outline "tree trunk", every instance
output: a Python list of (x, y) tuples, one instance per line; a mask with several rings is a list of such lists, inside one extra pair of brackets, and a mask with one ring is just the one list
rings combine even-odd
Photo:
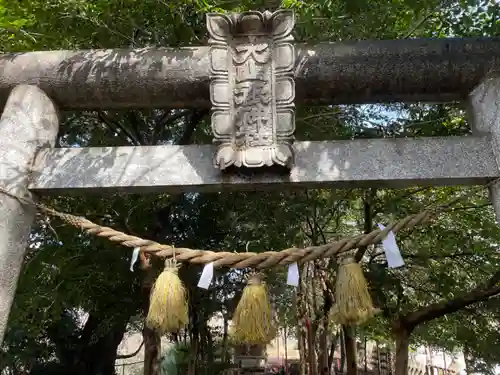
[(334, 364), (335, 354), (335, 350), (341, 339), (341, 333), (342, 332), (338, 331), (332, 339), (328, 357), (328, 364), (329, 374), (331, 374), (332, 367), (336, 367)]
[(298, 324), (297, 329), (298, 340), (298, 344), (300, 359), (299, 365), (300, 367), (300, 375), (306, 375), (307, 360), (308, 361), (306, 354), (306, 344), (308, 333), (307, 335), (306, 319), (305, 296), (303, 292), (303, 284), (301, 283), (297, 292), (294, 297), (295, 301), (295, 306), (297, 306), (296, 315), (297, 320)]
[[(199, 293), (191, 293), (189, 301), (189, 317), (190, 315), (189, 332), (190, 337), (189, 344), (189, 351), (190, 353), (188, 362), (188, 366), (187, 375), (194, 375), (196, 369), (196, 365), (198, 357), (200, 353), (200, 348), (202, 341), (202, 331), (203, 317), (200, 313), (198, 308), (196, 308), (199, 297)], [(190, 289), (191, 284), (187, 279), (185, 284)], [(188, 290), (193, 291), (189, 289)]]
[[(161, 340), (160, 334), (155, 331), (155, 330), (148, 327), (144, 324), (143, 332), (144, 352), (144, 375), (159, 375), (160, 373)], [(151, 289), (155, 280), (156, 274), (154, 267), (150, 267), (145, 270), (142, 281), (142, 307), (144, 315), (146, 316), (149, 310)]]
[(300, 360), (299, 367), (300, 365), (300, 373), (301, 375), (305, 375), (306, 373), (306, 344), (305, 346), (306, 338), (306, 332), (304, 328), (299, 326), (297, 329), (298, 331), (298, 345)]
[(327, 323), (323, 317), (321, 326), (319, 330), (319, 344), (318, 367), (318, 375), (329, 375), (328, 356), (329, 353), (328, 340)]
[(190, 353), (188, 361), (187, 375), (194, 375), (196, 374), (198, 359), (199, 346), (199, 342), (198, 340), (194, 340), (190, 342), (190, 350), (189, 348)]
[(433, 375), (432, 366), (432, 359), (430, 351), (429, 352), (429, 348), (427, 345), (423, 348), (425, 348), (426, 360), (426, 371), (429, 373), (426, 375)]
[(284, 330), (284, 349), (285, 367), (285, 375), (287, 375), (289, 374), (288, 367), (288, 337), (287, 326), (285, 323)]
[(465, 366), (465, 371), (467, 375), (468, 375), (472, 373), (471, 363), (472, 365), (472, 356), (469, 349), (467, 345), (465, 345), (463, 351)]
[(380, 346), (378, 341), (376, 341), (376, 360), (378, 373), (376, 374), (380, 375), (381, 373), (381, 359)]
[[(84, 374), (103, 375), (115, 375), (115, 367), (116, 355), (118, 346), (122, 340), (126, 330), (128, 319), (124, 319), (122, 320), (115, 321), (110, 331), (100, 338), (96, 342), (82, 350), (78, 359), (77, 368), (85, 370), (80, 373)], [(68, 371), (68, 373), (75, 374), (74, 370), (72, 371)]]
[[(47, 332), (51, 340), (57, 346), (58, 365), (50, 365), (54, 374), (95, 375), (115, 375), (115, 364), (117, 348), (123, 338), (131, 314), (125, 314), (120, 317), (116, 317), (112, 323), (111, 327), (105, 333), (97, 333), (103, 323), (101, 316), (107, 314), (103, 310), (99, 314), (93, 313), (89, 314), (88, 318), (82, 331), (71, 335), (63, 328), (63, 324), (59, 322), (48, 328)], [(65, 318), (62, 316), (61, 321)], [(38, 369), (33, 372), (37, 373)]]
[(395, 370), (395, 375), (408, 375), (408, 366), (409, 348), (410, 338), (412, 330), (408, 328), (401, 324), (399, 324), (397, 328), (393, 328), (396, 341), (396, 347)]
[(160, 375), (160, 366), (161, 344), (161, 338), (159, 334), (153, 329), (149, 328), (146, 325), (143, 330), (144, 348), (144, 375)]
[(223, 327), (222, 348), (222, 356), (221, 360), (224, 362), (228, 362), (229, 358), (228, 357), (228, 329), (229, 327), (228, 316), (227, 314), (223, 314)]
[(356, 342), (354, 332), (354, 328), (352, 327), (343, 326), (344, 339), (345, 345), (345, 354), (347, 365), (347, 372), (346, 370), (347, 375), (357, 375), (357, 363)]
[(309, 371), (308, 375), (316, 375), (317, 364), (316, 363), (316, 357), (314, 339), (315, 339), (310, 321), (307, 318), (306, 322), (307, 326), (307, 343), (308, 363)]
[(340, 372), (344, 372), (345, 371), (346, 361), (346, 348), (345, 337), (343, 327), (341, 328), (340, 341), (340, 363), (339, 370)]
[(363, 352), (364, 358), (364, 367), (365, 375), (368, 371), (368, 367), (367, 354), (367, 338), (365, 335), (364, 340), (364, 350), (363, 348), (364, 354)]
[(206, 318), (203, 322), (203, 330), (204, 342), (206, 342), (206, 345), (204, 345), (205, 349), (206, 360), (206, 364), (209, 368), (213, 368), (213, 367), (215, 360), (215, 349), (213, 340), (212, 333), (208, 325), (207, 319)]
[(323, 273), (320, 269), (320, 278), (324, 281), (323, 292), (323, 307), (320, 314), (316, 314), (320, 316), (319, 321), (319, 325), (318, 329), (319, 335), (319, 341), (318, 339), (319, 348), (318, 375), (329, 375), (330, 371), (329, 362), (329, 352), (328, 337), (333, 335), (328, 335), (329, 323), (329, 313), (333, 305), (333, 301), (332, 296), (333, 290), (329, 290), (326, 280), (328, 277), (325, 270)]

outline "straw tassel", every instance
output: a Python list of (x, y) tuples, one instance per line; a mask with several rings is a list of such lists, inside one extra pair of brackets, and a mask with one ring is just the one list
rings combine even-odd
[(273, 317), (271, 304), (269, 300), (267, 288), (265, 284), (262, 280), (262, 276), (258, 274), (252, 274), (249, 278), (246, 286), (243, 291), (242, 296), (236, 308), (233, 318), (234, 327), (231, 333), (231, 338), (235, 343), (252, 344), (267, 344), (274, 338), (277, 332), (273, 322)]
[(158, 330), (162, 333), (166, 333), (177, 332), (188, 324), (189, 320), (188, 313), (188, 306), (186, 290), (178, 275), (178, 267), (175, 259), (167, 259), (165, 262), (165, 268), (158, 277), (152, 289), (148, 314), (146, 320), (147, 326)]
[(378, 311), (373, 306), (372, 300), (369, 292), (367, 282), (360, 264), (352, 256), (348, 256), (341, 261), (337, 274), (335, 297), (336, 302), (330, 314), (330, 319), (337, 324), (350, 325), (362, 324), (372, 318)]

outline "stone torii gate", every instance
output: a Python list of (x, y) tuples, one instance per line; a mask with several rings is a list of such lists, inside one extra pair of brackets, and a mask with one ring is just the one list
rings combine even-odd
[[(0, 123), (0, 187), (16, 197), (31, 193), (54, 194), (101, 192), (119, 189), (129, 193), (159, 191), (168, 192), (299, 187), (316, 188), (392, 187), (401, 188), (416, 185), (481, 185), (500, 177), (500, 77), (496, 72), (500, 67), (500, 38), (448, 39), (424, 39), (330, 43), (308, 46), (293, 43), (294, 15), (291, 11), (250, 12), (230, 16), (207, 14), (207, 25), (211, 39), (208, 47), (121, 50), (53, 51), (0, 55), (0, 105), (4, 108)], [(401, 139), (369, 139), (345, 141), (294, 142), (294, 101), (310, 104), (335, 104), (424, 101), (429, 102), (468, 101), (473, 126), (472, 136)], [(58, 110), (211, 107), (215, 144), (211, 145), (81, 148), (54, 148), (59, 126)], [(35, 212), (34, 208), (22, 204), (10, 195), (0, 193), (0, 343), (3, 338)], [(276, 164), (287, 173), (277, 173), (274, 168), (247, 178), (230, 170), (244, 167), (264, 169)], [(496, 214), (500, 217), (500, 186), (491, 184), (490, 191)]]

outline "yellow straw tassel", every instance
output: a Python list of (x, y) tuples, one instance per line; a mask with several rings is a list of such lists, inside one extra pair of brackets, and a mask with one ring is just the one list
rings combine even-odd
[(188, 311), (187, 294), (184, 286), (178, 275), (178, 269), (175, 260), (167, 259), (165, 262), (165, 268), (158, 277), (153, 287), (150, 299), (150, 304), (148, 314), (146, 320), (146, 324), (151, 328), (157, 329), (162, 333), (176, 332), (183, 328), (187, 325), (189, 320)]
[(377, 310), (373, 306), (372, 300), (368, 289), (368, 285), (361, 267), (359, 263), (352, 257), (347, 257), (341, 263), (338, 270), (337, 275), (335, 297), (336, 304), (333, 308), (330, 316), (332, 321), (338, 324), (349, 325), (361, 324), (372, 318), (376, 314)]
[(236, 343), (253, 344), (267, 344), (276, 336), (276, 328), (273, 324), (272, 308), (268, 296), (267, 288), (259, 275), (255, 274), (250, 277), (246, 286), (243, 291), (242, 296), (237, 306), (232, 320), (234, 326), (231, 333), (232, 341)]

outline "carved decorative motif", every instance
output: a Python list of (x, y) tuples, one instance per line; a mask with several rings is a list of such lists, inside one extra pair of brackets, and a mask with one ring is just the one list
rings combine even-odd
[(210, 37), (210, 72), (211, 78), (210, 91), (212, 106), (212, 128), (215, 142), (218, 146), (213, 165), (222, 170), (232, 165), (239, 167), (257, 167), (277, 165), (292, 168), (294, 161), (294, 153), (293, 146), (295, 127), (294, 101), (295, 91), (293, 72), (295, 61), (295, 52), (291, 33), (295, 24), (294, 12), (289, 10), (279, 10), (273, 13), (253, 11), (230, 15), (216, 14), (207, 14), (207, 26)]

